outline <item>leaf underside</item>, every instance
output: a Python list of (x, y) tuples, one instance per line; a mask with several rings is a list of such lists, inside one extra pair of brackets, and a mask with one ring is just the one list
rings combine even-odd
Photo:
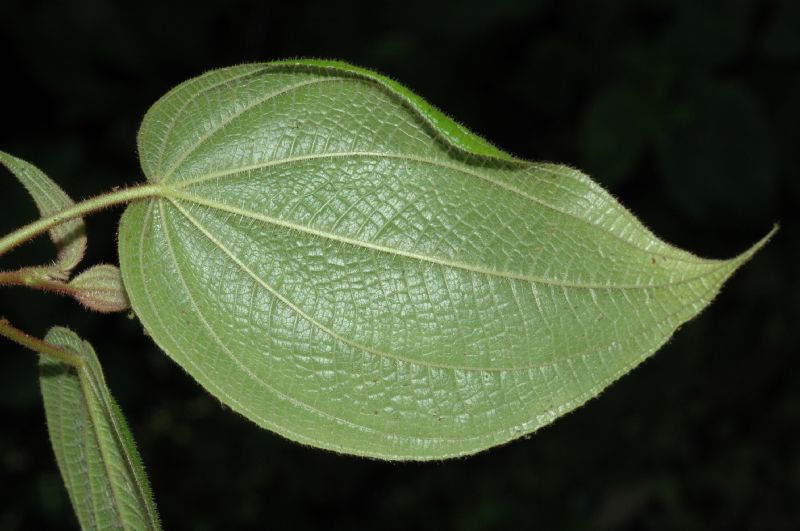
[(82, 529), (109, 529), (146, 530), (161, 529), (148, 483), (137, 451), (126, 422), (107, 388), (101, 368), (92, 347), (67, 328), (55, 327), (45, 336), (47, 342), (76, 353), (84, 363), (83, 368), (77, 369), (42, 356), (40, 362), (40, 380), (49, 432), (59, 468)]
[(161, 196), (129, 206), (121, 221), (119, 247), (123, 278), (135, 312), (159, 346), (213, 395), (248, 418), (295, 441), (332, 450), (387, 459), (434, 459), (469, 454), (532, 432), (585, 402), (663, 345), (680, 324), (698, 314), (713, 298), (722, 284), (756, 249), (728, 261), (702, 259), (660, 241), (607, 193), (579, 171), (562, 166), (519, 161), (463, 129), (404, 88), (387, 79), (342, 63), (300, 61), (240, 66), (206, 73), (175, 88), (149, 109), (139, 133), (139, 152), (146, 179), (163, 187)]
[[(73, 200), (51, 179), (39, 169), (33, 165), (21, 159), (0, 151), (0, 164), (4, 165), (23, 185), (34, 200), (41, 217), (57, 213), (74, 205)], [(50, 230), (50, 238), (56, 245), (59, 251), (58, 258), (56, 265), (61, 272), (68, 273), (79, 263), (85, 254), (87, 243), (84, 221), (79, 218), (61, 224)]]

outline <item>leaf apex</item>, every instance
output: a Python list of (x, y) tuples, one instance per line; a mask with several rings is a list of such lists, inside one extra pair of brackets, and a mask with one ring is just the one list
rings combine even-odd
[(735, 265), (735, 268), (738, 268), (748, 261), (767, 244), (778, 231), (779, 231), (780, 227), (778, 223), (775, 223), (769, 232), (749, 248), (734, 258), (730, 259), (730, 262)]

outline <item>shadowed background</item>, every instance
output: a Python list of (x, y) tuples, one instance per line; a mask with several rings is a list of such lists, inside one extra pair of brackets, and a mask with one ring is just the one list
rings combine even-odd
[[(53, 324), (68, 325), (96, 346), (112, 392), (128, 417), (148, 471), (165, 528), (170, 529), (638, 529), (787, 529), (800, 527), (800, 330), (800, 238), (796, 216), (800, 198), (800, 3), (793, 0), (462, 1), (452, 4), (413, 0), (384, 5), (377, 2), (200, 2), (165, 5), (161, 2), (86, 0), (48, 5), (24, 0), (4, 0), (0, 6), (1, 85), (0, 148), (40, 166), (76, 200), (140, 180), (134, 137), (145, 110), (173, 85), (214, 67), (297, 56), (343, 59), (392, 76), (502, 148), (524, 158), (563, 162), (587, 171), (665, 240), (704, 256), (730, 258), (780, 222), (783, 228), (768, 246), (729, 281), (715, 303), (652, 358), (587, 405), (527, 439), (464, 460), (425, 464), (387, 464), (305, 448), (256, 427), (213, 400), (145, 337), (138, 323), (122, 315), (100, 316), (78, 310), (76, 303), (18, 289), (1, 292), (0, 314), (40, 337)], [(0, 355), (0, 530), (69, 528), (77, 526), (46, 435), (35, 356), (3, 340)], [(9, 174), (1, 173), (0, 234), (36, 217), (33, 203)], [(114, 261), (118, 209), (88, 218), (89, 252), (85, 264)], [(45, 238), (2, 259), (1, 268), (51, 260), (52, 247)]]

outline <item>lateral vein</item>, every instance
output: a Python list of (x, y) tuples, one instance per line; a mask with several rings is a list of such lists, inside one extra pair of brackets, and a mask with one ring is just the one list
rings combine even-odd
[[(351, 157), (380, 158), (402, 160), (425, 164), (454, 171), (480, 179), (509, 191), (527, 200), (535, 203), (564, 216), (574, 219), (581, 223), (592, 227), (638, 250), (652, 255), (690, 264), (701, 264), (706, 261), (698, 259), (693, 260), (677, 255), (670, 255), (647, 249), (593, 222), (554, 205), (538, 197), (523, 191), (512, 185), (459, 165), (438, 160), (409, 154), (366, 151), (345, 152), (304, 155), (273, 160), (261, 163), (243, 166), (238, 168), (214, 172), (183, 181), (178, 181), (170, 187), (174, 190), (183, 190), (190, 186), (201, 184), (208, 181), (231, 175), (241, 174), (252, 171), (307, 161), (324, 160), (332, 160)], [(529, 163), (531, 168), (548, 173), (556, 173), (542, 165)], [(631, 216), (632, 223), (640, 223)]]
[(330, 77), (329, 78), (305, 80), (305, 81), (284, 87), (261, 98), (259, 98), (211, 128), (186, 149), (164, 173), (163, 177), (155, 179), (163, 184), (171, 177), (184, 161), (204, 143), (218, 132), (248, 111), (266, 103), (279, 96), (287, 94), (302, 87), (325, 82), (339, 81), (343, 78)]

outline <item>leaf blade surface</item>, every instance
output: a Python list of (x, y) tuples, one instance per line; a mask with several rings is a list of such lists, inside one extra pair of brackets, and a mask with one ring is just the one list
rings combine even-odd
[(338, 451), (391, 459), (431, 459), (468, 454), (527, 434), (586, 401), (660, 347), (678, 326), (698, 313), (749, 254), (727, 261), (701, 259), (662, 242), (589, 178), (569, 167), (520, 161), (475, 137), (393, 81), (342, 63), (308, 62), (242, 66), (211, 72), (177, 87), (149, 110), (139, 134), (139, 148), (146, 177), (163, 186), (163, 196), (128, 207), (119, 230), (122, 274), (134, 309), (157, 343), (216, 397), (259, 424), (297, 441)]

